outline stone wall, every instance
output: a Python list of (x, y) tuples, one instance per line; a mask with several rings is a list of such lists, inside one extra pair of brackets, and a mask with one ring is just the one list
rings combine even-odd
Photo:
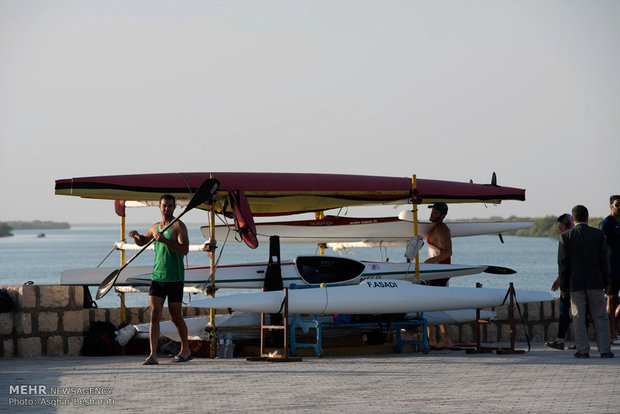
[[(517, 307), (514, 308), (514, 318), (515, 342), (523, 342), (527, 340), (526, 333), (532, 343), (541, 343), (556, 338), (558, 329), (559, 301), (557, 300), (520, 304), (521, 313), (520, 317)], [(481, 342), (489, 344), (496, 343), (509, 343), (511, 339), (510, 323), (504, 322), (509, 319), (509, 306), (503, 306), (487, 309), (496, 312), (496, 319), (480, 325)], [(463, 323), (448, 326), (454, 343), (476, 343), (476, 323)], [(569, 328), (567, 339), (572, 338), (572, 332)], [(525, 323), (525, 327), (521, 320), (521, 315)]]
[[(20, 285), (18, 286), (0, 286), (7, 289), (16, 304), (16, 310), (11, 313), (0, 313), (0, 357), (25, 357), (79, 355), (82, 346), (84, 335), (93, 321), (106, 321), (118, 326), (121, 319), (120, 308), (83, 309), (83, 288), (79, 286), (37, 285)], [(558, 300), (520, 305), (526, 325), (525, 330), (515, 309), (516, 342), (525, 342), (525, 331), (533, 343), (540, 343), (546, 340), (553, 340), (557, 334)], [(481, 331), (483, 343), (510, 342), (510, 329), (507, 323), (491, 322), (483, 325)], [(450, 325), (449, 329), (455, 343), (475, 343), (475, 324), (471, 323)], [(147, 323), (149, 318), (148, 308), (128, 308), (126, 314), (126, 322), (132, 324)], [(208, 309), (184, 307), (183, 314), (188, 317), (207, 314)], [(489, 309), (497, 312), (497, 319), (508, 319), (508, 306)], [(164, 319), (169, 319), (166, 308), (164, 308)], [(569, 329), (569, 338), (573, 335)]]
[[(83, 343), (84, 335), (93, 321), (107, 321), (119, 327), (121, 320), (121, 308), (83, 309), (83, 286), (37, 285), (19, 285), (17, 286), (0, 286), (8, 291), (15, 304), (14, 313), (0, 313), (0, 357), (25, 357), (79, 355)], [(126, 322), (132, 324), (147, 323), (150, 315), (147, 307), (126, 309)], [(208, 310), (199, 308), (183, 307), (184, 316), (204, 315)], [(165, 306), (163, 317), (169, 319), (167, 308)]]

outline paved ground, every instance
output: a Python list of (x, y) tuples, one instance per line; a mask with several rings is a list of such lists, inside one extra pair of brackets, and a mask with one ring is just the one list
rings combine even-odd
[[(0, 360), (0, 410), (31, 412), (76, 412), (88, 407), (88, 412), (139, 412), (219, 412), (258, 413), (285, 412), (390, 413), (405, 412), (434, 413), (440, 412), (597, 413), (620, 413), (620, 346), (614, 347), (617, 359), (601, 359), (596, 351), (591, 351), (591, 359), (575, 359), (572, 351), (556, 351), (537, 345), (525, 355), (466, 354), (462, 351), (433, 351), (428, 354), (411, 354), (352, 357), (304, 358), (302, 362), (280, 363), (248, 362), (244, 359), (223, 360), (197, 359), (184, 364), (173, 364), (163, 357), (159, 366), (142, 366), (143, 356), (37, 358)], [(52, 395), (68, 391), (72, 395)]]

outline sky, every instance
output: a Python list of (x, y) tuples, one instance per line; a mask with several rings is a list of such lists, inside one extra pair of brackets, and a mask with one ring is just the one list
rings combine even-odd
[[(498, 206), (451, 204), (448, 219), (560, 215), (576, 204), (585, 204), (594, 218), (609, 215), (608, 196), (620, 193), (620, 1), (343, 1), (212, 1), (128, 1), (0, 0), (0, 189), (3, 196), (0, 221), (41, 219), (78, 223), (117, 222), (112, 202), (54, 195), (54, 179), (85, 176), (188, 171), (306, 172), (381, 175), (487, 183), (496, 171), (498, 184), (526, 189), (526, 202), (508, 201)], [(159, 218), (159, 211), (151, 208), (129, 210), (127, 221), (151, 222)], [(388, 207), (349, 210), (348, 215), (395, 215), (401, 210)], [(191, 212), (185, 221), (203, 220)]]

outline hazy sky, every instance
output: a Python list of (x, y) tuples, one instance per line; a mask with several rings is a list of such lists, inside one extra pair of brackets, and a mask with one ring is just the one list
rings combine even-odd
[[(607, 216), (609, 195), (620, 191), (620, 1), (111, 1), (0, 0), (0, 188), (3, 198), (0, 220), (61, 220), (73, 222), (117, 222), (111, 202), (54, 196), (54, 179), (80, 176), (179, 171), (260, 171), (346, 173), (427, 178), (487, 183), (495, 170), (500, 184), (527, 189), (525, 201), (486, 207), (482, 205), (451, 205), (449, 218), (559, 215), (578, 203), (588, 206), (592, 216)], [(128, 220), (155, 221), (158, 210), (129, 210)], [(370, 214), (395, 214), (399, 211), (385, 207)]]

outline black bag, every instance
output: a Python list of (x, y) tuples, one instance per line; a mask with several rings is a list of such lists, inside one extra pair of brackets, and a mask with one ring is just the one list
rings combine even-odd
[(12, 312), (15, 308), (15, 304), (13, 300), (6, 289), (0, 289), (0, 313), (3, 312)]
[(114, 325), (108, 322), (95, 321), (91, 323), (89, 330), (85, 336), (83, 345), (81, 351), (81, 356), (105, 356), (114, 355), (117, 347), (115, 331), (117, 330)]

